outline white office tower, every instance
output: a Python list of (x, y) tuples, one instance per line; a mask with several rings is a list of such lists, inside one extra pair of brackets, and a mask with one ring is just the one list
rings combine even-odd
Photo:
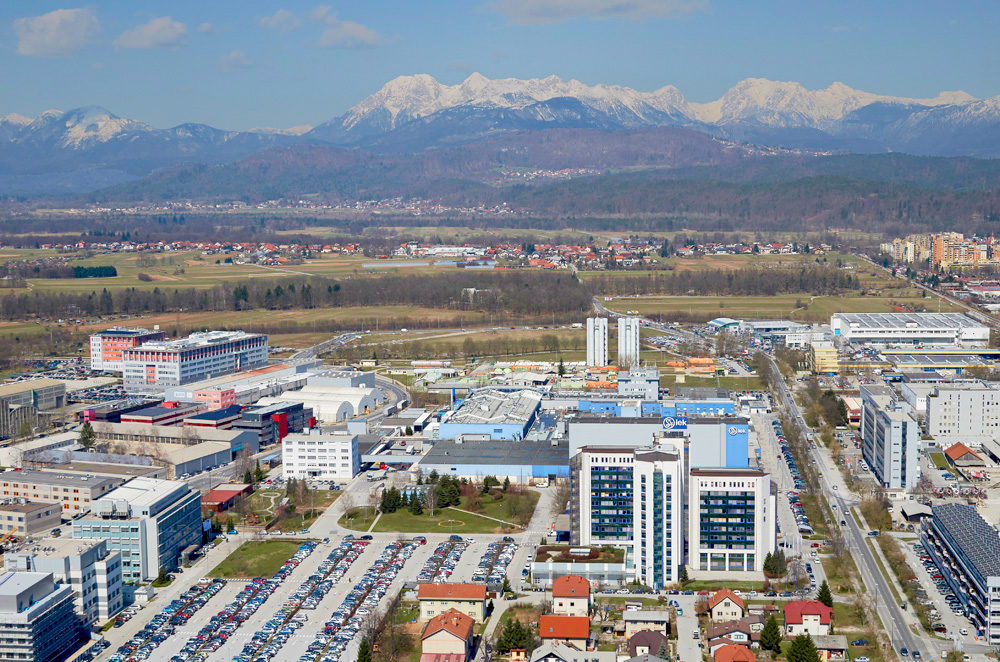
[(598, 317), (587, 319), (587, 367), (604, 367), (608, 365), (608, 322), (607, 318)]
[(633, 317), (620, 317), (618, 320), (618, 353), (617, 360), (619, 366), (627, 368), (638, 365), (639, 361), (640, 343), (640, 319)]

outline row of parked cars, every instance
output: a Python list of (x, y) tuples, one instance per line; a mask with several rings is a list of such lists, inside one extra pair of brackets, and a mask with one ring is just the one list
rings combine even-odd
[(95, 658), (111, 645), (107, 639), (101, 639), (96, 641), (92, 644), (75, 658), (75, 662), (89, 662)]
[(333, 586), (341, 579), (369, 543), (362, 541), (344, 541), (330, 553), (320, 565), (316, 572), (309, 576), (272, 617), (255, 633), (250, 642), (245, 645), (239, 655), (233, 657), (233, 662), (249, 662), (253, 660), (268, 662), (274, 658), (294, 633), (308, 622), (308, 616), (300, 610), (314, 610)]
[(189, 618), (222, 589), (226, 582), (220, 578), (193, 587), (162, 608), (160, 612), (149, 621), (144, 628), (117, 649), (115, 654), (109, 658), (109, 662), (137, 662), (148, 659), (156, 648), (174, 634), (176, 627), (186, 624)]
[(451, 540), (440, 543), (426, 562), (418, 575), (418, 581), (422, 583), (443, 583), (452, 575), (461, 556), (468, 547), (468, 543), (463, 540), (458, 536), (453, 536), (456, 540)]
[(392, 582), (420, 543), (415, 540), (404, 542), (394, 541), (387, 545), (380, 556), (357, 582), (355, 586), (325, 623), (323, 629), (310, 644), (306, 655), (299, 657), (299, 662), (339, 662), (352, 641), (356, 639), (365, 619), (373, 615)]
[(805, 484), (793, 453), (788, 442), (781, 424), (778, 420), (772, 420), (772, 427), (780, 447), (781, 454), (787, 465), (792, 478), (795, 490), (788, 493), (789, 499), (799, 532), (808, 535), (814, 533), (804, 509), (798, 496), (798, 490), (805, 488)]
[(502, 583), (507, 573), (507, 569), (517, 550), (517, 544), (509, 537), (504, 537), (503, 542), (490, 542), (486, 550), (472, 576), (472, 582)]
[[(957, 597), (932, 558), (927, 554), (922, 544), (916, 542), (913, 546), (916, 553), (949, 607), (956, 616), (963, 617), (967, 615), (963, 604)], [(942, 623), (933, 623), (933, 629), (939, 633), (946, 633), (949, 629)], [(969, 635), (968, 628), (960, 628), (960, 634), (964, 636)], [(926, 601), (928, 595), (918, 593), (918, 596)], [(937, 616), (939, 612), (935, 609), (931, 611), (931, 616)]]
[(190, 638), (179, 654), (171, 658), (169, 662), (185, 662), (204, 659), (207, 654), (218, 650), (252, 615), (256, 613), (283, 582), (287, 579), (297, 566), (311, 554), (317, 543), (313, 541), (307, 541), (288, 559), (270, 579), (259, 577), (254, 579), (222, 610), (217, 614), (194, 636)]

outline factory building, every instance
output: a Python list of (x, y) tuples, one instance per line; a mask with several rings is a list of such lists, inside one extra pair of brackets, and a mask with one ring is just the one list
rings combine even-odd
[(279, 404), (297, 403), (312, 410), (312, 416), (322, 423), (331, 424), (372, 412), (385, 401), (385, 396), (381, 389), (321, 386), (309, 384), (298, 390), (285, 392), (277, 396), (260, 399), (257, 404), (261, 406), (269, 406)]
[(587, 350), (586, 363), (588, 367), (604, 367), (608, 365), (608, 319), (603, 317), (587, 318), (586, 328), (587, 344)]
[(281, 449), (283, 474), (285, 478), (299, 478), (329, 480), (345, 483), (349, 481), (360, 472), (360, 454), (358, 448), (358, 435), (344, 434), (325, 434), (316, 429), (306, 434), (289, 434), (284, 438)]
[(963, 313), (838, 313), (832, 315), (830, 324), (835, 340), (843, 344), (884, 346), (891, 345), (947, 346), (971, 348), (984, 348), (988, 346), (990, 334), (989, 328)]
[(46, 378), (41, 378), (0, 385), (0, 399), (8, 403), (10, 407), (29, 406), (41, 411), (45, 410), (63, 408), (66, 404), (66, 388), (64, 382)]
[(448, 475), (471, 480), (480, 480), (486, 476), (496, 476), (501, 482), (506, 478), (515, 483), (545, 482), (569, 477), (569, 462), (568, 447), (564, 440), (556, 443), (549, 441), (472, 440), (468, 441), (442, 440), (437, 442), (425, 453), (418, 466), (425, 477), (433, 470), (440, 475)]
[(534, 422), (540, 408), (542, 392), (532, 389), (525, 389), (510, 391), (489, 387), (475, 390), (454, 410), (445, 414), (442, 418), (438, 434), (441, 439), (454, 439), (459, 437), (483, 440), (490, 439), (522, 440)]
[(638, 364), (640, 360), (640, 319), (633, 317), (619, 317), (617, 321), (618, 331), (617, 335), (618, 349), (617, 362), (620, 367), (629, 368)]
[(184, 339), (147, 342), (137, 347), (124, 349), (122, 355), (124, 388), (130, 393), (159, 393), (170, 387), (174, 387), (214, 377), (251, 369), (268, 364), (268, 336), (240, 331), (213, 331), (193, 334)]

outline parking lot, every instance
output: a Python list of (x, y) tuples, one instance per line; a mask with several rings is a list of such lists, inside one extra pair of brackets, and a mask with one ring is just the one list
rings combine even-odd
[(928, 555), (924, 554), (923, 549), (919, 542), (911, 542), (900, 545), (906, 555), (908, 563), (913, 570), (927, 596), (927, 604), (939, 613), (931, 613), (936, 631), (941, 635), (951, 638), (956, 637), (967, 643), (974, 643), (974, 628), (959, 607), (952, 608), (949, 604), (958, 605), (958, 600)]

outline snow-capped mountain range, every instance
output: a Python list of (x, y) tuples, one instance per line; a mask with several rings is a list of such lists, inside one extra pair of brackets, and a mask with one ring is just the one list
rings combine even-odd
[(856, 90), (838, 82), (819, 90), (809, 90), (798, 83), (752, 78), (739, 82), (714, 102), (692, 103), (672, 84), (647, 93), (616, 85), (590, 85), (553, 76), (539, 79), (489, 79), (477, 72), (456, 85), (443, 84), (427, 74), (397, 77), (340, 116), (313, 127), (303, 125), (284, 129), (261, 127), (245, 131), (226, 131), (199, 124), (185, 124), (161, 130), (139, 121), (123, 118), (95, 105), (62, 112), (49, 110), (32, 119), (15, 113), (0, 117), (0, 190), (6, 183), (4, 176), (45, 178), (47, 174), (89, 171), (89, 181), (123, 180), (147, 174), (155, 169), (184, 162), (225, 163), (273, 146), (326, 143), (385, 152), (415, 152), (464, 143), (512, 131), (569, 128), (616, 130), (660, 126), (684, 128), (742, 142), (808, 149), (875, 153), (893, 151), (935, 156), (1000, 157), (1000, 97), (977, 99), (961, 91), (943, 92), (930, 99), (893, 97)]

